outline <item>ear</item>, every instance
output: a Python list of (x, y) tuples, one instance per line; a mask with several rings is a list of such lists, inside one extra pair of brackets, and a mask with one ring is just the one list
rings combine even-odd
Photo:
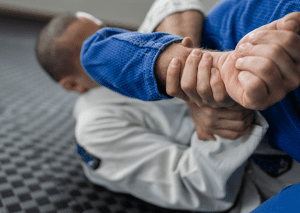
[(182, 41), (183, 42), (181, 42), (183, 46), (190, 48), (193, 48), (194, 46), (192, 41), (189, 37), (185, 37)]
[(85, 88), (77, 78), (73, 76), (69, 76), (62, 78), (59, 82), (61, 86), (65, 89), (69, 91), (77, 92), (79, 93), (83, 93), (87, 90)]

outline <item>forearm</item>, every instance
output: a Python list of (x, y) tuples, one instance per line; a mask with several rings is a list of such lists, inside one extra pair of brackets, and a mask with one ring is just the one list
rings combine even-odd
[(172, 14), (168, 16), (155, 28), (155, 32), (164, 32), (176, 35), (184, 38), (185, 37), (190, 37), (192, 40), (195, 47), (200, 47), (201, 43), (201, 39), (203, 26), (205, 17), (204, 16), (200, 11), (192, 10), (188, 10), (190, 11), (179, 12)]

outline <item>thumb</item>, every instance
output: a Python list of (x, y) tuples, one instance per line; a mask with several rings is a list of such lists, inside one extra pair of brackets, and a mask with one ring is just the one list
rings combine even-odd
[[(236, 47), (236, 49), (238, 49), (240, 45), (250, 41), (249, 36), (259, 31), (270, 30), (283, 30), (290, 31), (294, 32), (298, 34), (300, 33), (300, 12), (293, 12), (295, 13), (291, 13), (278, 20), (276, 20), (266, 25), (260, 27), (252, 31), (246, 35), (241, 39)], [(241, 56), (236, 50), (235, 54), (237, 58), (241, 57)]]
[(254, 32), (260, 30), (283, 30), (292, 31), (298, 34), (299, 32), (300, 34), (300, 12), (294, 12), (289, 14), (288, 14), (282, 18), (274, 21), (255, 30), (251, 32)]

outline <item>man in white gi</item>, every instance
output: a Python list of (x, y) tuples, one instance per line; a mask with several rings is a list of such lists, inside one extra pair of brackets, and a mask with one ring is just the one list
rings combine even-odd
[[(261, 204), (259, 189), (255, 184), (251, 175), (245, 175), (247, 171), (247, 161), (259, 145), (268, 127), (266, 120), (257, 111), (250, 134), (238, 138), (234, 140), (225, 139), (216, 135), (216, 140), (203, 141), (198, 139), (194, 124), (199, 125), (204, 117), (196, 116), (199, 122), (194, 122), (189, 108), (184, 101), (176, 99), (153, 102), (144, 102), (122, 96), (108, 89), (98, 85), (87, 77), (84, 83), (88, 88), (83, 91), (74, 108), (74, 115), (77, 121), (75, 133), (78, 144), (78, 149), (87, 163), (83, 163), (84, 172), (91, 182), (104, 186), (113, 191), (128, 193), (153, 204), (167, 208), (190, 210), (200, 212), (214, 211), (249, 212)], [(85, 19), (82, 23), (82, 29), (91, 30), (93, 25), (91, 20), (96, 23), (94, 18), (90, 20)], [(219, 119), (221, 114), (217, 109), (210, 108), (208, 114)], [(269, 154), (281, 154), (281, 152), (267, 147)], [(73, 67), (84, 73), (82, 66), (77, 63)], [(193, 110), (198, 114), (205, 113), (201, 108)], [(241, 113), (238, 119), (242, 120), (243, 116)], [(262, 146), (262, 151), (267, 146)], [(90, 15), (85, 17), (90, 19)]]
[[(79, 151), (85, 156), (88, 152), (87, 163), (83, 163), (84, 172), (91, 182), (104, 186), (113, 191), (128, 193), (153, 204), (166, 208), (190, 210), (199, 212), (214, 211), (225, 211), (233, 207), (239, 212), (248, 212), (258, 206), (261, 202), (258, 191), (248, 176), (244, 176), (247, 161), (259, 144), (268, 126), (265, 120), (259, 113), (255, 111), (255, 121), (250, 135), (243, 136), (235, 140), (226, 139), (216, 136), (216, 140), (203, 141), (198, 139), (191, 113), (184, 101), (178, 99), (166, 100), (155, 102), (145, 102), (125, 97), (103, 87), (95, 87), (81, 95), (74, 108), (74, 115), (77, 121), (75, 133), (79, 146)], [(217, 109), (211, 109), (209, 114), (217, 115)]]

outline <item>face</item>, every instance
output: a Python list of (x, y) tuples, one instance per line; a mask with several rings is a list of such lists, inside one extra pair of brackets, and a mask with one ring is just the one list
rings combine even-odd
[(85, 17), (79, 17), (75, 22), (70, 25), (58, 41), (60, 45), (65, 45), (69, 47), (72, 47), (73, 51), (73, 63), (72, 67), (75, 71), (74, 75), (66, 77), (60, 80), (60, 84), (66, 89), (80, 93), (83, 93), (94, 87), (101, 86), (94, 81), (87, 75), (82, 66), (80, 60), (80, 53), (83, 42), (89, 37), (98, 31), (98, 30), (103, 27), (93, 20)]

